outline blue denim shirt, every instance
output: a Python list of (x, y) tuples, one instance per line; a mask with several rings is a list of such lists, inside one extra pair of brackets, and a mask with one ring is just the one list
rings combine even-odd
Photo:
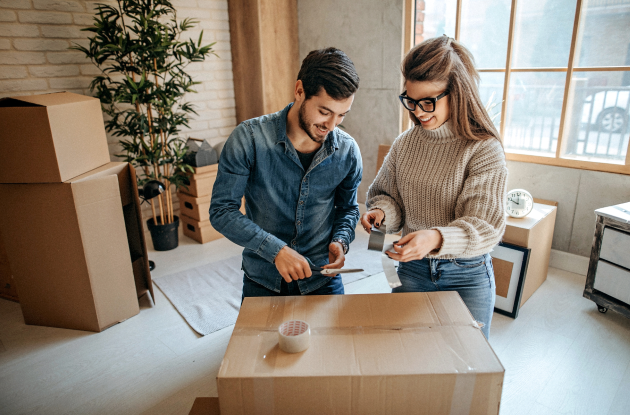
[[(213, 189), (210, 210), (210, 220), (213, 227), (234, 243), (243, 246), (243, 269), (247, 277), (273, 291), (280, 292), (282, 278), (273, 261), (279, 251), (287, 245), (319, 266), (328, 264), (328, 246), (332, 239), (341, 238), (348, 244), (354, 240), (354, 230), (359, 218), (357, 191), (362, 175), (362, 162), (358, 146), (352, 137), (337, 128), (329, 133), (325, 141), (316, 154), (309, 168), (305, 173), (294, 147), (286, 134), (287, 113), (293, 104), (289, 104), (285, 109), (276, 113), (245, 121), (235, 128), (225, 144), (220, 157), (217, 176)], [(328, 276), (313, 276), (297, 282), (303, 295), (327, 284)], [(239, 211), (243, 194), (245, 198), (246, 216)]]

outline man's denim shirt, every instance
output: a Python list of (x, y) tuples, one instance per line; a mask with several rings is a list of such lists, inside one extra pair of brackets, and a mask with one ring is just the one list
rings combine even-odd
[[(280, 112), (245, 121), (236, 127), (226, 142), (221, 154), (209, 212), (212, 226), (231, 241), (244, 247), (242, 267), (247, 277), (273, 291), (280, 292), (282, 278), (273, 261), (279, 251), (287, 245), (319, 266), (329, 263), (328, 246), (332, 239), (341, 238), (349, 245), (355, 238), (354, 230), (359, 218), (357, 191), (362, 175), (362, 162), (358, 146), (352, 137), (337, 128), (329, 133), (324, 143), (317, 152), (308, 170), (304, 171), (295, 149), (286, 134), (286, 121), (291, 104)], [(312, 277), (297, 281), (302, 295), (315, 290), (327, 283), (329, 276)], [(243, 194), (246, 202), (246, 217), (239, 210)]]

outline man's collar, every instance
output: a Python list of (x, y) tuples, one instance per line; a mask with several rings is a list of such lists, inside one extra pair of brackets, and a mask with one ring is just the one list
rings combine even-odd
[[(277, 130), (277, 135), (276, 144), (290, 142), (286, 132), (287, 128), (287, 119), (289, 111), (295, 103), (291, 102), (280, 112), (279, 116), (276, 121)], [(325, 146), (334, 148), (336, 151), (339, 147), (338, 144), (338, 133), (334, 130), (329, 132), (323, 145)]]

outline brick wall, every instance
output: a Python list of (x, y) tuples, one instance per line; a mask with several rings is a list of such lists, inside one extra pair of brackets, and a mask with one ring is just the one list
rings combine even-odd
[[(92, 25), (94, 5), (98, 3), (116, 3), (111, 1), (17, 0), (0, 0), (0, 97), (67, 91), (90, 95), (88, 87), (94, 75), (100, 72), (79, 52), (68, 50), (73, 42), (87, 46), (89, 33), (81, 32), (82, 28)], [(217, 42), (214, 48), (219, 57), (211, 56), (204, 62), (191, 64), (187, 71), (201, 84), (196, 86), (197, 94), (190, 94), (185, 98), (194, 103), (199, 114), (190, 124), (191, 129), (183, 132), (183, 136), (208, 139), (214, 144), (226, 139), (236, 124), (228, 21), (227, 0), (172, 0), (179, 20), (190, 16), (200, 22), (188, 36), (196, 40), (203, 29), (205, 43)], [(116, 137), (108, 137), (110, 152), (113, 161), (119, 160), (112, 155), (119, 151)], [(144, 203), (146, 213), (150, 211)]]

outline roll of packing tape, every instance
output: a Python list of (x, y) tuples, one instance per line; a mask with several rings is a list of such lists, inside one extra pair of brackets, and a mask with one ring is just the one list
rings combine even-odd
[(368, 250), (378, 251), (381, 252), (381, 257), (383, 269), (387, 279), (390, 288), (395, 288), (402, 285), (396, 270), (394, 260), (393, 260), (387, 256), (386, 251), (390, 251), (394, 252), (393, 245), (392, 243), (385, 244), (386, 225), (382, 224), (379, 229), (372, 227), (368, 243)]
[(279, 339), (279, 347), (284, 351), (288, 353), (298, 353), (307, 349), (310, 344), (310, 327), (308, 323), (300, 320), (292, 320), (282, 323), (279, 327), (278, 331)]

